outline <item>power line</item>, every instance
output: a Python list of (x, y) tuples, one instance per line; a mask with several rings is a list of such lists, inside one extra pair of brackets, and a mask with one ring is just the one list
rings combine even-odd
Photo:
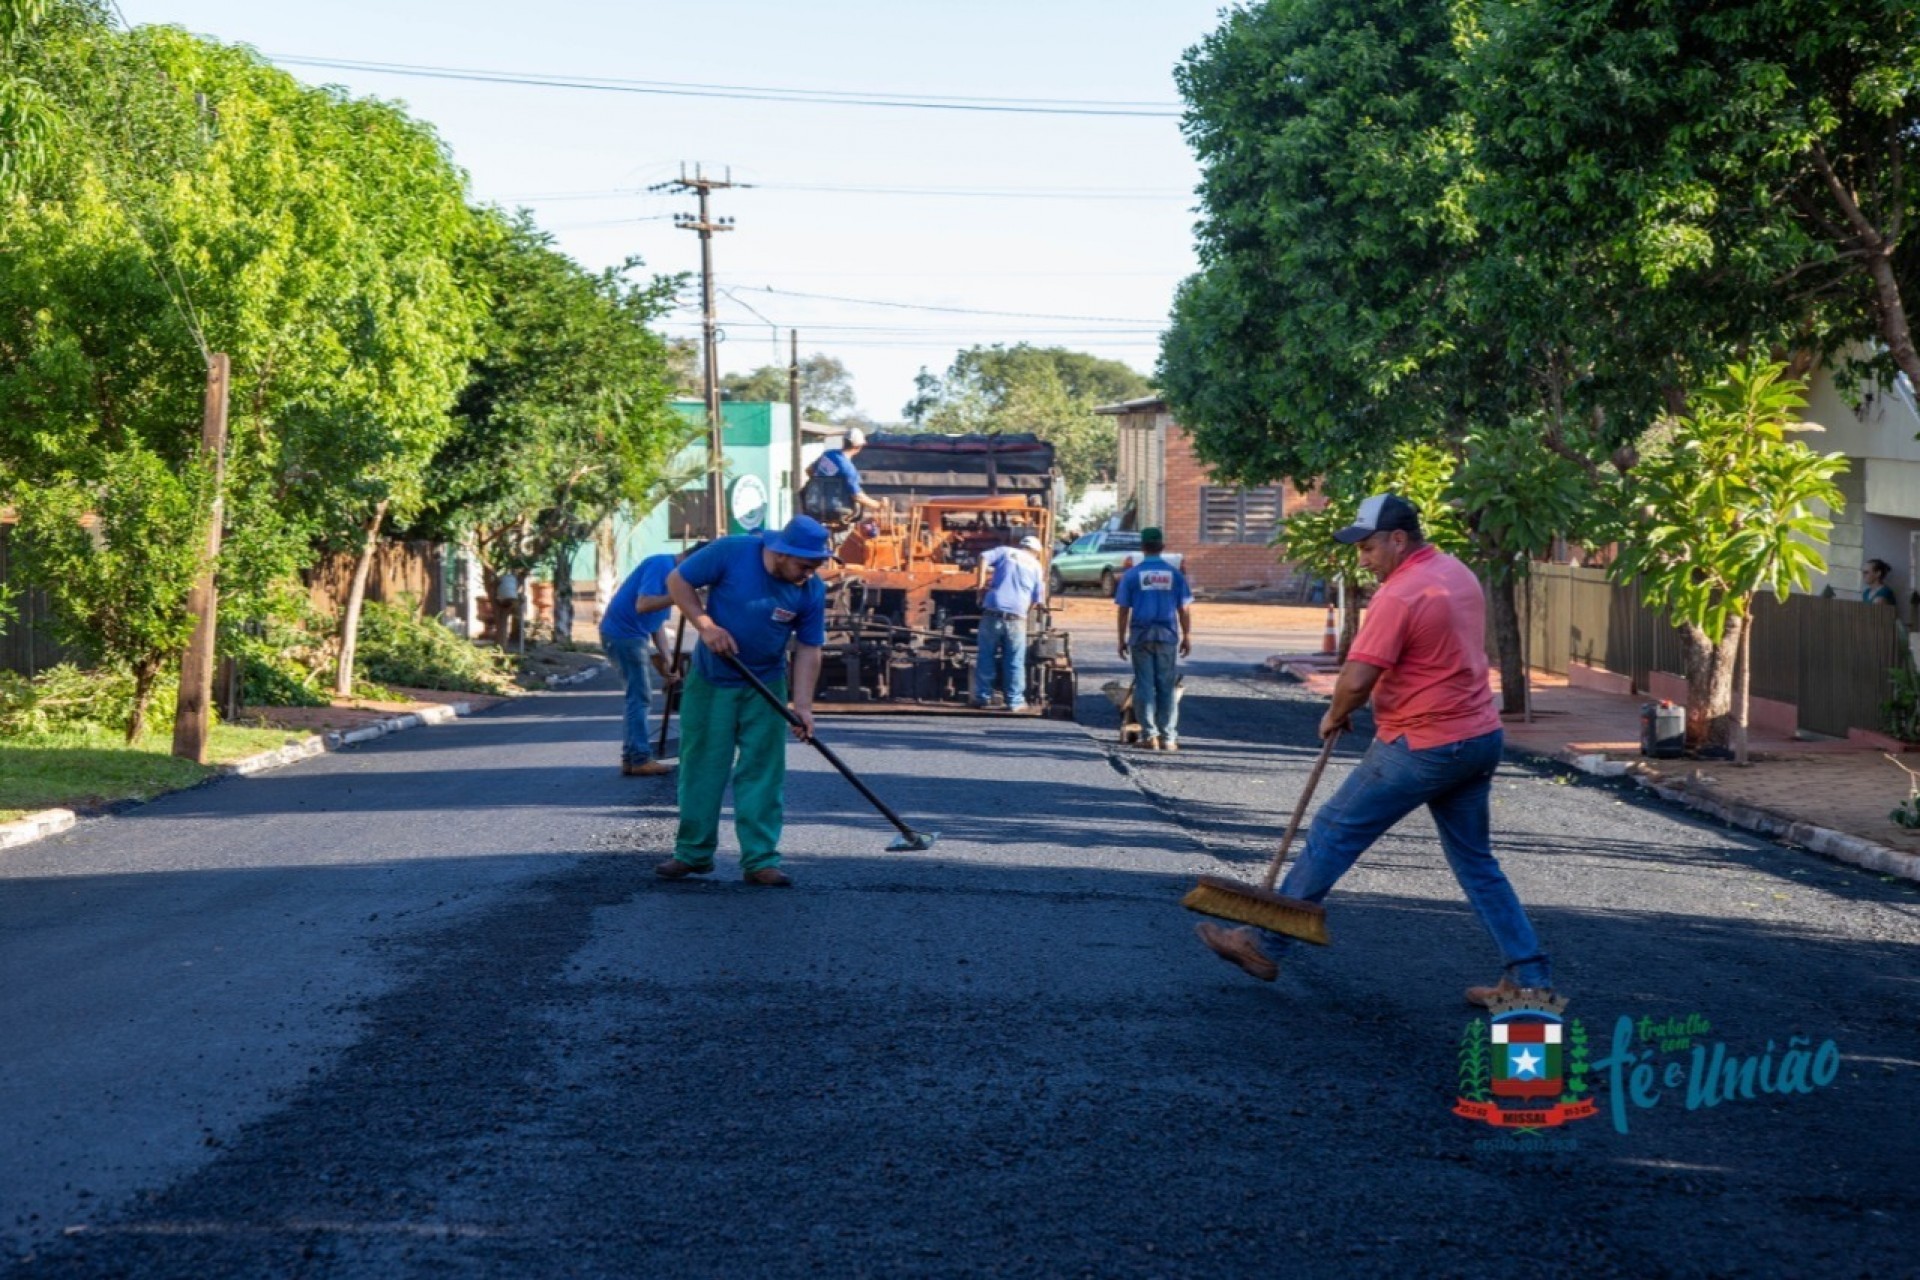
[(737, 85), (710, 85), (661, 81), (639, 81), (587, 76), (551, 75), (269, 54), (272, 61), (285, 65), (435, 79), (647, 95), (694, 97), (849, 106), (1023, 114), (1158, 118), (1177, 119), (1183, 112), (1172, 104), (1040, 99), (916, 95), (828, 90), (809, 90)]
[(820, 294), (775, 288), (771, 286), (742, 286), (736, 288), (785, 297), (837, 302), (858, 305), (949, 313), (1015, 318), (1161, 326), (1163, 321), (1130, 317), (1125, 318), (1007, 311), (943, 306)]
[[(1194, 198), (1191, 191), (1168, 189), (1084, 188), (1036, 189), (1003, 189), (948, 187), (901, 187), (849, 184), (797, 184), (758, 182), (753, 185), (759, 190), (816, 194), (853, 194), (940, 198), (1169, 202)], [(502, 200), (555, 202), (629, 198), (649, 194), (641, 189), (613, 189), (602, 191), (535, 193), (501, 197)]]

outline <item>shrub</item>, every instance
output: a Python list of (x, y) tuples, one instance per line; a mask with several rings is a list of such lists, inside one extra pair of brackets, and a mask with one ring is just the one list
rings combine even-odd
[[(83, 670), (71, 664), (60, 664), (31, 679), (9, 672), (0, 672), (0, 736), (21, 737), (66, 731), (122, 733), (136, 702), (136, 684), (133, 674), (125, 669)], [(156, 679), (146, 702), (150, 724), (171, 726), (175, 711), (178, 676), (170, 672)]]
[(472, 692), (504, 692), (512, 689), (513, 660), (490, 649), (482, 649), (456, 635), (437, 620), (421, 617), (406, 601), (398, 606), (369, 601), (364, 607), (359, 629), (357, 665), (361, 676), (368, 681), (408, 687)]

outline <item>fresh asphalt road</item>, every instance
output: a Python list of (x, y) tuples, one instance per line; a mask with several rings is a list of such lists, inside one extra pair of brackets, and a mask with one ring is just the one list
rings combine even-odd
[(743, 886), (727, 859), (712, 879), (668, 885), (650, 873), (671, 839), (671, 781), (615, 776), (618, 699), (609, 681), (167, 799), (0, 857), (0, 1228), (7, 1275), (566, 1276), (1484, 1274), (1912, 1274), (1920, 1107), (1920, 898), (1912, 887), (1704, 825), (1609, 787), (1517, 762), (1502, 770), (1494, 815), (1502, 852), (1601, 1058), (1620, 1018), (1684, 1019), (1738, 1056), (1833, 1039), (1840, 1066), (1827, 1087), (1687, 1109), (1684, 1085), (1628, 1097), (1596, 1074), (1601, 1114), (1535, 1138), (1453, 1116), (1466, 984), (1494, 977), (1494, 958), (1418, 816), (1374, 848), (1329, 901), (1334, 947), (1288, 953), (1277, 984), (1256, 984), (1199, 948), (1177, 899), (1195, 872), (1255, 875), (1311, 764), (1317, 703), (1252, 669), (1258, 636), (1204, 644), (1189, 669), (1180, 755), (1119, 753), (1099, 683), (1121, 672), (1102, 631), (1080, 640), (1084, 723), (835, 718), (823, 730), (885, 799), (942, 838), (930, 854), (884, 854), (890, 831), (813, 751), (791, 749), (788, 891)]

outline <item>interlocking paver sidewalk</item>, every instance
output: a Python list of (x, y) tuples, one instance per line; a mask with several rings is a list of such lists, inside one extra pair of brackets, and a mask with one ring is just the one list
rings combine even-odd
[[(1646, 697), (1570, 686), (1564, 677), (1535, 672), (1532, 721), (1505, 716), (1507, 745), (1599, 774), (1632, 775), (1666, 796), (1742, 826), (1878, 870), (1920, 879), (1920, 832), (1894, 825), (1888, 814), (1909, 795), (1909, 776), (1887, 758), (1883, 747), (1862, 741), (1804, 741), (1785, 734), (1755, 729), (1749, 734), (1750, 765), (1739, 768), (1730, 761), (1654, 760), (1640, 756), (1639, 714)], [(1331, 694), (1334, 669), (1317, 655), (1277, 655), (1268, 665), (1288, 672), (1318, 694)], [(1920, 770), (1920, 756), (1905, 761)]]

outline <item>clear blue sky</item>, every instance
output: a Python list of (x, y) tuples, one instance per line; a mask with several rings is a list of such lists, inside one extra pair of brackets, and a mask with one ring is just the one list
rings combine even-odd
[[(1191, 269), (1195, 167), (1174, 118), (926, 110), (619, 93), (455, 81), (282, 64), (301, 79), (404, 102), (445, 137), (481, 200), (528, 206), (568, 253), (592, 268), (638, 253), (653, 272), (697, 270), (697, 238), (670, 222), (693, 199), (643, 191), (696, 162), (758, 187), (718, 193), (714, 213), (736, 218), (738, 229), (716, 239), (726, 371), (785, 361), (787, 327), (799, 328), (803, 353), (824, 350), (847, 363), (862, 410), (883, 421), (897, 418), (920, 365), (942, 373), (958, 349), (980, 341), (1055, 343), (1122, 360), (1149, 374), (1174, 286)], [(256, 0), (118, 0), (128, 23), (169, 23), (272, 56), (520, 73), (892, 95), (1115, 101), (1176, 109), (1173, 65), (1218, 22), (1219, 0), (981, 0), (965, 5), (860, 0), (506, 4), (503, 0), (337, 0), (305, 5)], [(998, 317), (802, 298), (800, 292), (915, 306), (1015, 312), (1070, 319)], [(668, 331), (698, 334), (697, 289)]]

